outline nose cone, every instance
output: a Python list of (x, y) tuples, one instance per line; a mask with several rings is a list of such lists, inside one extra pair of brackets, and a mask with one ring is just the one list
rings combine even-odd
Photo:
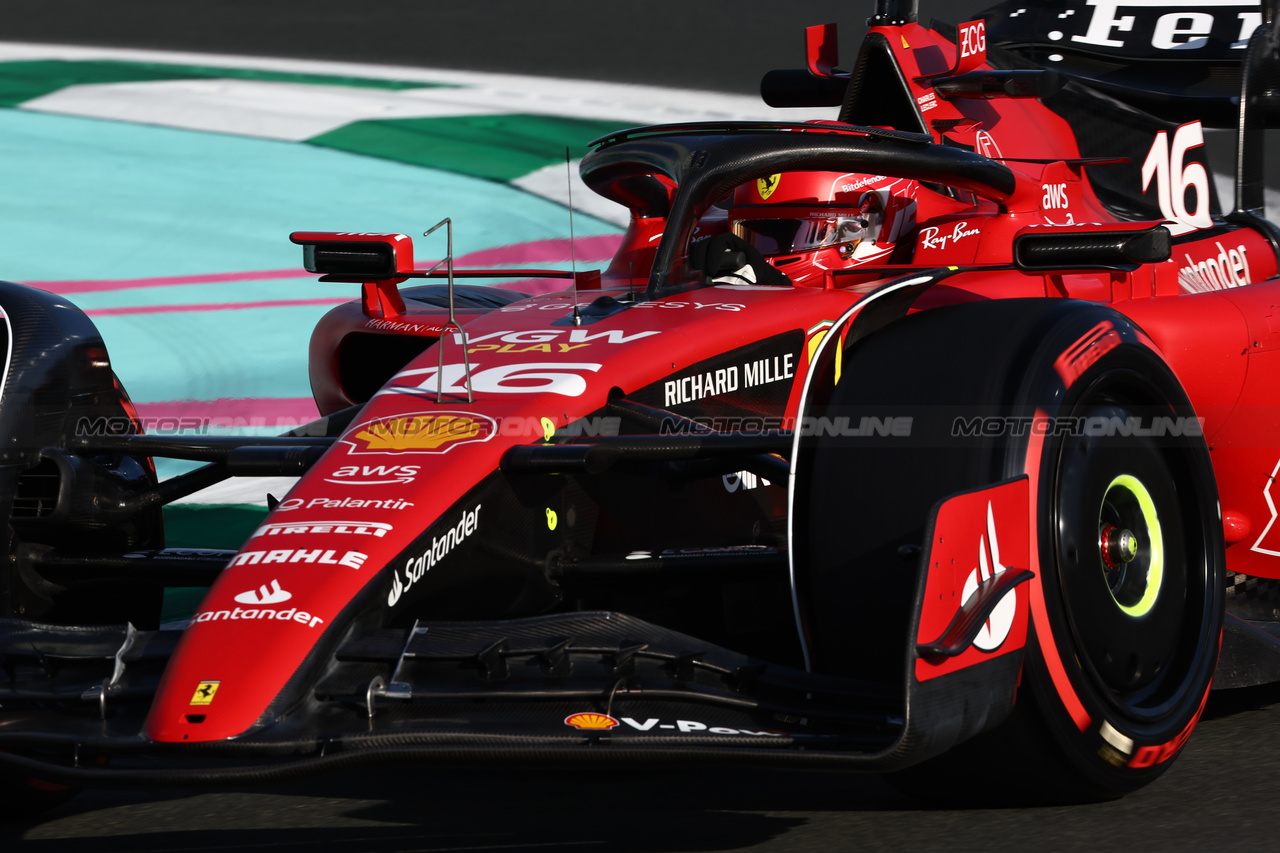
[[(277, 583), (265, 585), (266, 595), (259, 589), (252, 598), (261, 603), (244, 606), (235, 603), (221, 609), (202, 610), (188, 630), (163, 678), (145, 726), (145, 735), (158, 742), (197, 742), (219, 740), (241, 735), (259, 722), (318, 639), (329, 620), (300, 607), (293, 596)], [(241, 593), (234, 599), (247, 600), (251, 596)]]

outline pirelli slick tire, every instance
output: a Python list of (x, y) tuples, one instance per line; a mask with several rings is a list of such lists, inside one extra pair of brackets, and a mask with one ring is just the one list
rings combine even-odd
[(142, 629), (158, 625), (162, 587), (125, 578), (85, 580), (66, 575), (50, 580), (32, 561), (31, 555), (92, 556), (163, 546), (162, 515), (158, 505), (125, 518), (110, 514), (110, 507), (125, 494), (155, 485), (155, 469), (145, 456), (71, 454), (66, 448), (77, 436), (130, 434), (141, 429), (132, 403), (112, 370), (105, 343), (90, 319), (75, 306), (55, 294), (8, 282), (0, 282), (0, 487), (0, 528), (6, 536), (0, 555), (0, 618), (36, 620), (58, 624), (117, 624), (127, 621)]
[(954, 493), (1026, 475), (1030, 486), (1034, 578), (1029, 583), (1030, 621), (1020, 686), (1011, 713), (993, 707), (987, 731), (900, 777), (915, 793), (962, 790), (964, 800), (1063, 801), (1107, 799), (1148, 784), (1168, 768), (1191, 734), (1205, 703), (1218, 656), (1224, 605), (1224, 550), (1215, 479), (1193, 409), (1176, 378), (1141, 330), (1109, 307), (1064, 300), (998, 300), (917, 312), (867, 337), (844, 352), (840, 378), (824, 410), (853, 418), (911, 418), (909, 434), (813, 441), (804, 500), (807, 575), (800, 596), (816, 668), (834, 674), (885, 680), (902, 670), (897, 655), (852, 655), (849, 650), (881, 648), (893, 632), (905, 633), (914, 579), (904, 558), (921, 544), (929, 506)]

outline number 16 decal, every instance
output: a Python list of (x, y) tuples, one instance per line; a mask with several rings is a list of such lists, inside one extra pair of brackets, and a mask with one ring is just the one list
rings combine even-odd
[[(1170, 146), (1167, 131), (1158, 132), (1142, 168), (1142, 192), (1146, 192), (1154, 175), (1160, 211), (1165, 219), (1194, 228), (1207, 228), (1213, 226), (1210, 212), (1208, 176), (1204, 166), (1198, 162), (1183, 163), (1188, 150), (1203, 145), (1204, 139), (1201, 123), (1197, 121), (1177, 127)], [(1195, 188), (1195, 210), (1188, 211), (1186, 205), (1186, 190)]]

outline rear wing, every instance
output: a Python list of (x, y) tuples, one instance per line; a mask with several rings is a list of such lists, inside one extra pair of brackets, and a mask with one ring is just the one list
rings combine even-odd
[(1252, 35), (1265, 21), (1267, 3), (1245, 0), (1094, 0), (1045, 0), (1035, 3), (1007, 0), (984, 11), (990, 44), (1067, 75), (1125, 103), (1175, 124), (1198, 120), (1206, 127), (1231, 128), (1237, 127), (1241, 74)]
[[(1196, 217), (1177, 216), (1178, 205), (1148, 189), (1148, 164), (1162, 140), (1179, 139), (1175, 153), (1186, 170), (1212, 173), (1200, 126), (1238, 130), (1235, 205), (1229, 219), (1248, 222), (1271, 236), (1280, 253), (1280, 233), (1262, 223), (1264, 130), (1280, 126), (1280, 38), (1274, 23), (1280, 0), (1207, 0), (1197, 3), (1174, 0), (1007, 0), (983, 12), (982, 18), (955, 26), (932, 20), (927, 27), (955, 46), (954, 62), (946, 72), (917, 80), (945, 98), (1038, 98), (1072, 127), (1081, 156), (1090, 160), (1111, 159), (1114, 165), (1093, 164), (1089, 177), (1100, 202), (1118, 218), (1132, 220), (1169, 218), (1202, 228), (1222, 212), (1212, 180), (1197, 187)], [(771, 106), (838, 106), (840, 122), (940, 135), (950, 128), (926, 121), (896, 60), (894, 28), (917, 24), (917, 0), (877, 0), (872, 26), (849, 73), (837, 69), (835, 25), (811, 26), (805, 33), (806, 68), (770, 72), (762, 82), (762, 95)]]
[(1058, 71), (1096, 91), (1160, 119), (1178, 124), (1197, 121), (1206, 126), (1238, 131), (1234, 211), (1226, 218), (1264, 230), (1280, 250), (1280, 232), (1264, 219), (1264, 130), (1280, 127), (1280, 30), (1276, 23), (1279, 0), (1201, 0), (1193, 3), (1170, 0), (1048, 0), (1034, 5), (1010, 0), (984, 11), (990, 43), (1017, 57)]

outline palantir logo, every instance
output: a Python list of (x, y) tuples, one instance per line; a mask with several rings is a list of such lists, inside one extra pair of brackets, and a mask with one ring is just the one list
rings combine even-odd
[(235, 596), (234, 600), (239, 603), (249, 605), (260, 605), (281, 603), (289, 600), (293, 597), (291, 593), (282, 589), (277, 579), (273, 579), (269, 587), (264, 584), (256, 590), (248, 590)]
[[(1000, 562), (999, 549), (991, 502), (988, 502), (987, 523), (987, 535), (979, 538), (979, 567), (974, 569), (968, 577), (962, 592), (962, 606), (975, 593), (980, 583), (1006, 570)], [(972, 644), (983, 651), (992, 651), (1000, 647), (1009, 634), (1016, 611), (1016, 595), (1006, 594), (995, 607)]]

